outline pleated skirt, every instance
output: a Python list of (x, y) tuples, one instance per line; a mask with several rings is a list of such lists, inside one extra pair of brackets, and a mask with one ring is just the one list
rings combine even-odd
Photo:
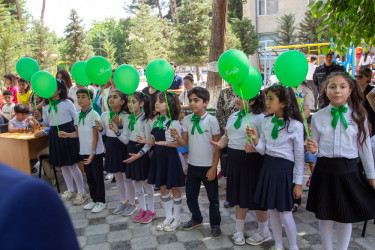
[[(148, 179), (148, 175), (150, 166), (150, 160), (147, 151), (143, 156), (136, 160), (126, 165), (126, 178), (137, 181), (142, 181)], [(136, 154), (143, 148), (144, 144), (141, 144), (133, 141), (129, 141), (128, 145), (127, 143), (127, 148), (128, 154), (132, 153)], [(130, 155), (128, 155), (128, 158), (130, 158)]]
[(371, 186), (368, 181), (358, 167), (357, 159), (319, 157), (311, 179), (307, 203), (307, 210), (315, 213), (316, 218), (323, 220), (331, 220), (342, 223), (353, 223), (373, 219), (375, 218), (375, 191)]
[(120, 141), (117, 137), (111, 137), (107, 136), (106, 141), (105, 165), (106, 170), (108, 173), (112, 173), (125, 172), (126, 168), (126, 163), (122, 162), (127, 159), (127, 148), (125, 144)]

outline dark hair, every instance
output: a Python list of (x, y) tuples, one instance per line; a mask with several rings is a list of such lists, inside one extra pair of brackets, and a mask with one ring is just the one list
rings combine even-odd
[(29, 109), (25, 104), (19, 103), (20, 104), (16, 104), (14, 108), (14, 112), (16, 113), (27, 114), (31, 111)]
[(12, 86), (15, 86), (16, 84), (16, 80), (15, 75), (11, 74), (12, 73), (8, 73), (3, 76), (3, 77), (11, 81), (12, 82)]
[(265, 94), (263, 90), (260, 90), (260, 91), (257, 96), (249, 100), (249, 104), (252, 100), (253, 101), (255, 102), (250, 106), (251, 110), (249, 110), (255, 114), (259, 114), (264, 113), (266, 109), (265, 102)]
[(76, 95), (81, 94), (86, 94), (89, 98), (93, 99), (93, 95), (94, 95), (92, 90), (85, 88), (81, 88), (77, 90)]
[[(361, 148), (366, 140), (367, 136), (367, 132), (365, 128), (365, 122), (367, 118), (367, 112), (364, 106), (364, 97), (359, 84), (356, 80), (351, 78), (346, 72), (333, 72), (326, 78), (322, 85), (321, 95), (323, 100), (322, 104), (321, 104), (320, 108), (324, 108), (330, 104), (330, 101), (327, 96), (326, 91), (331, 79), (337, 76), (343, 77), (348, 84), (351, 90), (351, 93), (348, 99), (348, 103), (352, 110), (352, 117), (358, 127), (359, 132), (357, 137), (358, 143), (359, 141)], [(371, 124), (368, 123), (369, 131), (371, 131)]]
[(67, 99), (71, 100), (74, 103), (72, 99), (68, 97), (68, 90), (66, 85), (64, 81), (62, 80), (56, 80), (57, 82), (57, 90), (61, 90), (60, 95), (59, 93), (59, 98), (64, 100)]
[(29, 91), (31, 87), (30, 86), (30, 82), (25, 80), (26, 79), (21, 78), (17, 81), (20, 83), (23, 82), (27, 84), (27, 87), (26, 92), (28, 92)]
[[(168, 103), (168, 108), (169, 106), (170, 113), (172, 120), (179, 120), (179, 116), (181, 111), (181, 107), (178, 96), (170, 92), (166, 92), (167, 99)], [(166, 102), (165, 96), (163, 92), (159, 92), (156, 96), (157, 100), (159, 100), (159, 102)]]
[(190, 82), (194, 82), (194, 78), (192, 74), (190, 73), (186, 75), (183, 79), (184, 81), (186, 79), (192, 81)]
[(310, 61), (316, 61), (317, 59), (317, 57), (313, 56), (311, 56)]
[(59, 70), (56, 75), (56, 78), (58, 74), (61, 74), (64, 82), (66, 85), (67, 89), (71, 88), (72, 86), (72, 82), (71, 78), (69, 74), (66, 70)]
[[(145, 115), (142, 120), (144, 121), (148, 119), (151, 119), (152, 115), (151, 102), (150, 97), (142, 92), (137, 91), (135, 92), (134, 92), (132, 96), (136, 98), (138, 102), (142, 102), (144, 103), (143, 107)], [(128, 102), (130, 98), (128, 96)], [(129, 112), (127, 113), (131, 113), (133, 112)], [(128, 107), (125, 108), (128, 109)]]
[(177, 68), (177, 67), (176, 63), (172, 62), (170, 62), (170, 65), (175, 68)]
[(189, 99), (190, 95), (195, 94), (198, 98), (203, 99), (203, 102), (209, 101), (210, 99), (210, 95), (207, 89), (206, 88), (198, 87), (193, 87), (188, 93), (188, 97)]
[(368, 56), (368, 52), (364, 52), (364, 61), (366, 61)]
[[(292, 88), (290, 87), (288, 88), (280, 84), (276, 84), (278, 85), (273, 85), (266, 90), (266, 94), (270, 91), (275, 94), (278, 98), (280, 103), (284, 103), (285, 105), (283, 112), (283, 118), (285, 122), (285, 125), (287, 132), (290, 122), (291, 119), (297, 120), (303, 124), (303, 120), (302, 115), (297, 102), (296, 96)], [(304, 128), (304, 136), (306, 136), (306, 132)]]
[(366, 68), (361, 69), (357, 71), (357, 73), (365, 77), (370, 77), (370, 80), (368, 80), (368, 84), (369, 83), (371, 82), (372, 74), (372, 70), (370, 68), (366, 67)]
[(8, 95), (13, 96), (13, 94), (10, 90), (6, 90), (3, 92), (3, 96), (4, 96)]
[[(108, 101), (110, 94), (110, 93), (114, 93), (118, 94), (121, 99), (124, 100), (124, 104), (121, 107), (120, 113), (124, 111), (129, 113), (127, 107), (127, 101), (128, 99), (126, 95), (120, 91), (116, 89), (117, 90), (110, 91), (107, 97), (107, 104), (108, 106)], [(110, 108), (109, 105), (108, 107)], [(108, 110), (107, 112), (109, 112)]]

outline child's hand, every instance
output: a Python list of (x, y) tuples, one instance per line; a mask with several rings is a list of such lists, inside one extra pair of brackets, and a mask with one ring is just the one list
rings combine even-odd
[(135, 154), (133, 153), (129, 153), (130, 157), (131, 158), (127, 158), (129, 159), (122, 161), (125, 163), (130, 163), (138, 159), (142, 156), (140, 153)]
[(223, 146), (218, 142), (214, 142), (216, 141), (209, 140), (210, 144), (217, 149), (223, 149)]
[(251, 137), (254, 143), (254, 145), (257, 145), (259, 141), (258, 135), (256, 129), (254, 128), (250, 128), (248, 125), (246, 129), (247, 136)]
[(117, 126), (115, 122), (111, 122), (109, 123), (109, 127), (116, 135), (118, 132), (119, 131)]
[(121, 120), (118, 115), (114, 115), (112, 118), (113, 122), (118, 126), (121, 126), (122, 122), (122, 118)]
[(84, 165), (89, 165), (92, 161), (95, 155), (94, 154), (90, 154), (90, 156), (86, 159), (83, 161)]
[(176, 130), (178, 129), (172, 128), (170, 129), (171, 135), (172, 138), (176, 139), (180, 138), (180, 133)]
[(257, 152), (256, 150), (250, 142), (246, 142), (245, 147), (245, 152), (250, 153)]
[(140, 135), (139, 134), (135, 137), (137, 138), (137, 142), (142, 144), (146, 144), (146, 142), (144, 138)]
[(208, 181), (211, 181), (215, 179), (217, 175), (217, 169), (215, 167), (211, 167), (207, 172), (206, 176)]
[(295, 184), (293, 190), (293, 195), (294, 199), (299, 199), (301, 196), (303, 191), (302, 190), (302, 185), (299, 185)]
[(34, 114), (35, 119), (37, 120), (41, 120), (42, 118), (42, 116), (40, 112), (39, 111), (35, 111)]
[(307, 139), (306, 148), (307, 150), (313, 154), (317, 154), (316, 153), (318, 149), (318, 143), (315, 141), (311, 139)]
[(375, 188), (375, 179), (370, 179), (368, 180), (370, 184), (373, 188), (374, 190)]
[(98, 131), (102, 131), (103, 129), (103, 127), (99, 121), (95, 120), (95, 127)]
[(64, 132), (65, 131), (60, 131), (59, 133), (59, 137), (62, 138), (68, 138), (68, 133)]
[(163, 146), (167, 146), (167, 141), (155, 141), (155, 145)]

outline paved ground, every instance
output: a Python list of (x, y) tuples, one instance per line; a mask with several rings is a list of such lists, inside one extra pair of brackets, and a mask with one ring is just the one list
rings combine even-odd
[[(109, 208), (98, 214), (94, 214), (87, 212), (80, 206), (73, 206), (70, 201), (65, 203), (67, 209), (70, 215), (75, 228), (80, 245), (82, 249), (96, 249), (100, 250), (111, 249), (170, 249), (174, 250), (185, 249), (269, 249), (273, 244), (273, 240), (257, 247), (248, 245), (242, 246), (237, 246), (232, 243), (231, 237), (235, 228), (235, 209), (231, 208), (227, 209), (222, 206), (225, 199), (225, 178), (221, 178), (219, 182), (220, 207), (222, 219), (222, 226), (223, 236), (219, 239), (214, 240), (210, 238), (210, 227), (208, 221), (208, 200), (203, 187), (199, 200), (204, 218), (204, 226), (191, 231), (176, 230), (175, 232), (160, 232), (155, 229), (157, 224), (161, 221), (165, 215), (160, 200), (160, 192), (156, 192), (155, 196), (155, 207), (157, 215), (157, 219), (150, 224), (145, 225), (132, 222), (132, 218), (124, 217), (120, 215), (113, 215), (111, 211), (118, 205), (119, 200), (115, 183), (106, 182), (106, 195)], [(305, 210), (307, 192), (303, 192), (302, 207), (293, 215), (297, 225), (298, 237), (298, 246), (302, 249), (322, 249), (320, 237), (318, 233), (318, 224), (313, 214)], [(365, 239), (360, 236), (363, 225), (363, 223), (358, 223), (353, 225), (353, 231), (349, 249), (375, 249), (375, 226), (372, 222), (368, 225)], [(253, 212), (249, 212), (247, 217), (245, 226), (247, 233), (253, 232), (257, 226), (255, 215)], [(188, 221), (190, 218), (185, 196), (183, 196), (182, 222)], [(284, 246), (288, 248), (287, 238), (284, 232)], [(62, 175), (59, 175), (60, 184), (63, 183)], [(67, 188), (62, 184), (61, 187), (63, 191)]]

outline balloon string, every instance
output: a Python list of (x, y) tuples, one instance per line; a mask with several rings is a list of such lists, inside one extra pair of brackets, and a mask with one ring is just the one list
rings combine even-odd
[(34, 93), (34, 97), (35, 107), (35, 111), (39, 111), (37, 109), (36, 94), (34, 91)]
[(60, 133), (58, 124), (57, 123), (56, 116), (55, 115), (55, 111), (53, 107), (52, 106), (50, 98), (49, 100), (48, 98), (50, 106), (53, 113), (54, 119), (57, 127), (58, 133), (59, 134)]
[(132, 95), (130, 95), (133, 112), (133, 116), (134, 115), (136, 127), (137, 135), (139, 134), (138, 131), (137, 121), (135, 113), (134, 104), (133, 105)]
[(171, 123), (171, 126), (173, 130), (173, 123), (170, 111), (167, 98), (166, 91), (164, 91), (166, 103), (167, 105), (169, 115)]
[(93, 103), (90, 95), (88, 86), (87, 85), (87, 90), (91, 105), (95, 118), (96, 121), (97, 119), (93, 105)]
[(297, 90), (296, 88), (296, 92), (298, 96), (297, 99), (301, 109), (302, 115), (304, 120), (305, 128), (308, 138), (309, 140), (310, 138), (310, 136), (308, 127), (307, 120), (306, 120), (302, 104), (301, 99)]
[[(245, 106), (245, 102), (243, 98), (242, 87), (240, 87), (241, 96), (243, 103), (246, 115), (247, 123), (248, 127), (250, 127), (248, 115), (248, 102)], [(250, 138), (250, 142), (253, 143), (253, 141), (251, 137)], [(249, 136), (247, 136), (247, 141), (249, 141)]]
[[(100, 87), (102, 87), (102, 91), (104, 96), (104, 101), (107, 113), (108, 113), (108, 115), (110, 111), (108, 105), (106, 96), (105, 91), (103, 86)], [(109, 114), (109, 121), (111, 122), (112, 120)]]

